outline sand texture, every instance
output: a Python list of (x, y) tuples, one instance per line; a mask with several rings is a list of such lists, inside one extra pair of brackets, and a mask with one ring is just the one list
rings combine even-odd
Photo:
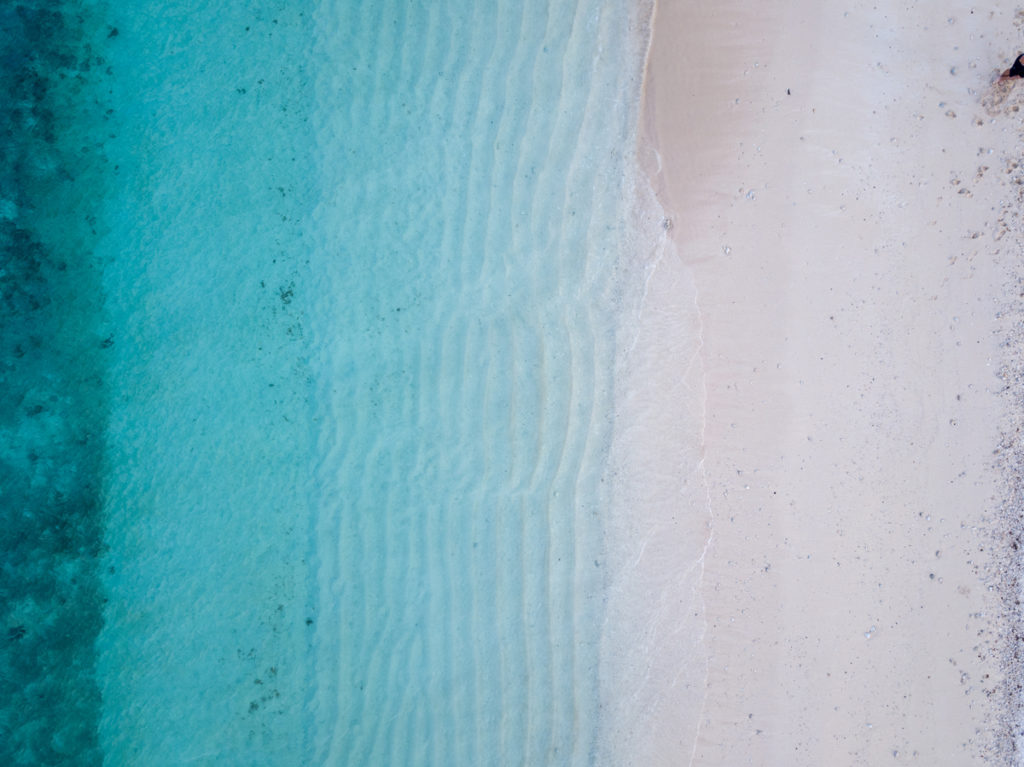
[(994, 75), (1017, 55), (1022, 35), (1013, 5), (999, 1), (982, 7), (952, 0), (909, 4), (796, 0), (690, 2), (660, 0), (648, 70), (644, 154), (682, 262), (692, 271), (703, 330), (702, 357), (706, 387), (704, 457), (711, 507), (711, 541), (700, 586), (706, 610), (707, 677), (695, 741), (683, 743), (670, 725), (652, 733), (653, 763), (711, 765), (1017, 764), (1011, 730), (1017, 720), (1014, 659), (1016, 425), (1020, 420), (1018, 301), (1020, 114), (1024, 85), (993, 86)]

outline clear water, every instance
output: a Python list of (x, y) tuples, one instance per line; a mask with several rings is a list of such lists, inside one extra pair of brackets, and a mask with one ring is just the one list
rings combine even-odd
[[(627, 281), (635, 136), (644, 40), (633, 4), (603, 1), (220, 3), (134, 0), (124, 4), (64, 3), (59, 28), (28, 30), (21, 10), (2, 9), (5, 79), (26, 56), (52, 73), (53, 143), (38, 135), (38, 115), (5, 112), (19, 160), (3, 181), (4, 283), (3, 381), (19, 393), (3, 424), (4, 512), (28, 527), (5, 538), (6, 684), (20, 696), (3, 709), (5, 764), (457, 765), (594, 763), (601, 720), (599, 670), (606, 568), (603, 518), (618, 310)], [(37, 63), (48, 44), (78, 53)], [(36, 272), (27, 253), (36, 241), (48, 256)], [(48, 303), (31, 308), (37, 282)]]
[(320, 601), (316, 711), (324, 724), (316, 754), (329, 764), (584, 764), (592, 762), (598, 718), (598, 653), (602, 584), (600, 495), (610, 422), (615, 273), (627, 228), (627, 170), (632, 159), (640, 63), (630, 16), (618, 3), (407, 4), (324, 7), (317, 17), (319, 51), (330, 64), (319, 69), (317, 104), (344, 102), (343, 108), (318, 110), (323, 196), (317, 211), (324, 242), (316, 269), (327, 290), (313, 327), (324, 352), (316, 400), (325, 406), (319, 486), (329, 490), (318, 513)]

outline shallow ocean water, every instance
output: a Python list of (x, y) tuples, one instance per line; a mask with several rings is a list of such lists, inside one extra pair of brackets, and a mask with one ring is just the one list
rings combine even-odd
[[(2, 458), (9, 515), (32, 527), (5, 541), (6, 662), (26, 691), (18, 706), (4, 706), (6, 764), (590, 764), (596, 756), (604, 570), (603, 524), (618, 312), (629, 281), (635, 135), (645, 41), (638, 9), (599, 0), (499, 3), (189, 3), (136, 1), (16, 5), (3, 13), (3, 78), (51, 80), (5, 114), (19, 161), (3, 181), (4, 279), (4, 376), (19, 402), (5, 417)], [(34, 684), (53, 697), (36, 706)], [(39, 131), (51, 119), (53, 142)]]

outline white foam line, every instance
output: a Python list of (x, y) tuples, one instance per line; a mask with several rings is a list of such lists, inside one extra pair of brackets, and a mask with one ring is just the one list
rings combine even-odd
[(639, 340), (642, 330), (641, 320), (646, 306), (651, 280), (663, 260), (668, 244), (668, 236), (666, 232), (661, 238), (654, 250), (657, 255), (653, 262), (645, 268), (645, 275), (642, 293), (636, 315), (636, 329), (626, 354), (627, 358), (632, 354)]

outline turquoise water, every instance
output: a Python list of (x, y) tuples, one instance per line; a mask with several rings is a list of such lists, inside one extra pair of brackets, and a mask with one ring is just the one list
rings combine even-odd
[[(18, 402), (3, 417), (6, 512), (25, 526), (5, 535), (3, 684), (19, 695), (3, 706), (4, 764), (462, 765), (594, 763), (601, 718), (599, 695), (606, 462), (611, 431), (617, 307), (628, 280), (633, 152), (644, 44), (636, 8), (609, 1), (224, 3), (135, 0), (116, 5), (97, 2), (18, 4), (1, 12), (5, 77), (26, 92), (4, 116), (17, 159), (3, 178), (4, 270), (4, 375)], [(25, 67), (53, 86), (31, 85)]]
[(70, 19), (40, 3), (0, 5), (0, 128), (3, 144), (0, 166), (0, 523), (0, 764), (93, 764), (99, 761), (98, 721), (101, 700), (94, 672), (93, 644), (101, 627), (102, 593), (98, 565), (102, 545), (101, 494), (104, 429), (110, 400), (103, 384), (107, 348), (100, 272), (91, 254), (100, 235), (88, 198), (107, 192), (102, 141), (97, 131), (76, 132), (78, 119), (98, 129), (104, 120), (103, 63), (97, 53), (108, 32), (88, 6)]

